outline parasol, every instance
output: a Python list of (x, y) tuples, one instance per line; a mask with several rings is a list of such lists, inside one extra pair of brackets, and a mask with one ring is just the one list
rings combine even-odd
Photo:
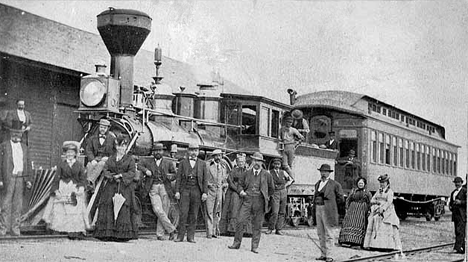
[(114, 207), (114, 221), (116, 221), (120, 211), (123, 205), (126, 200), (120, 192), (120, 182), (118, 186), (118, 191), (112, 198), (113, 203)]

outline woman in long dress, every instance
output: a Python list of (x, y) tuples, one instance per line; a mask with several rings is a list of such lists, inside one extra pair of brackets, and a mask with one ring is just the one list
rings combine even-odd
[(46, 223), (48, 229), (58, 232), (67, 232), (70, 239), (79, 239), (83, 238), (87, 228), (89, 228), (89, 221), (86, 212), (86, 204), (84, 190), (86, 179), (85, 169), (82, 163), (78, 162), (76, 158), (80, 146), (78, 142), (72, 141), (66, 141), (63, 145), (63, 151), (65, 155), (65, 159), (58, 165), (55, 177), (52, 185), (51, 196), (44, 212), (43, 219)]
[(399, 234), (399, 219), (396, 214), (393, 202), (394, 193), (390, 187), (390, 183), (389, 176), (387, 174), (379, 176), (378, 180), (380, 183), (380, 188), (374, 195), (371, 201), (371, 209), (368, 221), (368, 225), (364, 242), (364, 248), (382, 249), (391, 250), (402, 250), (401, 240)]
[[(105, 185), (98, 201), (98, 215), (96, 223), (96, 227), (94, 233), (94, 237), (104, 241), (126, 241), (138, 238), (138, 227), (136, 221), (136, 217), (138, 210), (135, 199), (135, 184), (134, 179), (136, 171), (135, 161), (131, 155), (125, 153), (129, 142), (129, 137), (120, 134), (116, 139), (116, 154), (110, 157), (103, 168), (103, 172)], [(121, 194), (125, 200), (119, 210), (115, 210), (114, 206), (118, 206), (114, 199), (117, 194)]]
[(353, 247), (362, 247), (364, 240), (366, 232), (367, 223), (367, 219), (370, 207), (370, 203), (372, 196), (369, 191), (366, 190), (367, 180), (361, 177), (356, 181), (357, 188), (354, 188), (348, 197), (346, 201), (346, 214), (342, 223), (342, 228), (338, 240), (339, 244), (352, 246)]
[[(237, 167), (233, 168), (230, 173), (227, 179), (228, 185), (229, 185), (227, 190), (225, 199), (225, 203), (223, 207), (221, 218), (219, 226), (220, 228), (220, 233), (224, 235), (228, 234), (235, 233), (239, 208), (240, 208), (241, 200), (239, 195), (238, 184), (239, 178), (242, 173), (246, 171), (245, 165), (246, 163), (245, 154), (242, 153), (237, 155), (236, 161)], [(251, 225), (249, 222), (246, 226), (246, 233), (251, 235)]]

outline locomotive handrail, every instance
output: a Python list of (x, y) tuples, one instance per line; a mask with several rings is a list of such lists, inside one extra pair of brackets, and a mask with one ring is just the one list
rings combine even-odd
[[(215, 121), (203, 119), (201, 119), (185, 116), (180, 115), (172, 113), (169, 113), (152, 109), (148, 109), (144, 108), (143, 113), (144, 115), (143, 117), (145, 122), (147, 122), (150, 115), (160, 115), (169, 116), (185, 120), (194, 121), (199, 123), (203, 123), (208, 124), (215, 126), (225, 126), (238, 128), (242, 128), (242, 126), (240, 125), (236, 125), (224, 123), (220, 123)], [(144, 113), (147, 112), (148, 114), (146, 117)]]

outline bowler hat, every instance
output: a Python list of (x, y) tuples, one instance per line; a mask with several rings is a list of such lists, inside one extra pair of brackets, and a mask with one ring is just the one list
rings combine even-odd
[(276, 162), (282, 163), (282, 159), (280, 158), (275, 158), (272, 160), (272, 164)]
[(383, 174), (385, 175), (381, 175), (378, 177), (378, 181), (381, 182), (387, 182), (389, 181), (389, 177), (388, 174)]
[(216, 155), (224, 153), (219, 149), (215, 149), (212, 153), (212, 155)]
[(291, 114), (294, 119), (302, 119), (303, 115), (303, 112), (302, 111), (298, 109), (294, 109), (291, 113)]
[(320, 171), (324, 171), (333, 172), (333, 171), (330, 166), (331, 165), (326, 164), (322, 164), (318, 170)]
[(330, 131), (329, 134), (330, 135), (335, 135), (335, 132), (334, 131)]
[(100, 119), (99, 124), (99, 125), (106, 126), (110, 126), (110, 121), (106, 119)]
[(463, 183), (463, 179), (460, 177), (455, 177), (453, 181), (455, 183), (459, 183), (457, 182)]
[(152, 150), (164, 150), (165, 148), (163, 144), (161, 143), (154, 143), (153, 146)]
[(261, 153), (257, 152), (255, 152), (251, 157), (251, 159), (262, 161), (264, 161), (263, 155)]
[(77, 154), (80, 147), (80, 143), (76, 141), (64, 141), (63, 144), (62, 148), (65, 153), (68, 150), (74, 150)]
[(199, 145), (194, 143), (190, 143), (188, 147), (190, 149), (199, 149)]

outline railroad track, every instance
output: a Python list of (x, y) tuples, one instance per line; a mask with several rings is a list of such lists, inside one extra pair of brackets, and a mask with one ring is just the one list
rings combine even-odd
[[(353, 259), (345, 260), (346, 262), (367, 261), (378, 261), (383, 260), (392, 259), (396, 257), (400, 257), (400, 252), (398, 251), (394, 251), (388, 253), (376, 255), (375, 256), (363, 257)], [(448, 248), (453, 246), (455, 244), (453, 243), (448, 243), (444, 244), (427, 247), (409, 250), (403, 251), (403, 253), (406, 257), (407, 258), (412, 255), (414, 255), (420, 253), (425, 253), (434, 251)], [(455, 261), (465, 261), (462, 259), (455, 259), (457, 260), (452, 260)]]

